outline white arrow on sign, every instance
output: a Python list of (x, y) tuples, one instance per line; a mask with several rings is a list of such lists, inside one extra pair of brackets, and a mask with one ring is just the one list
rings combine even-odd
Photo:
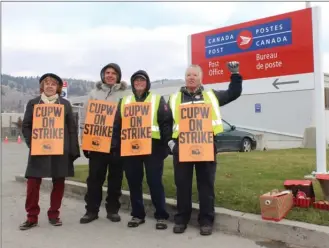
[(295, 80), (287, 81), (279, 82), (278, 83), (279, 79), (278, 77), (272, 84), (276, 89), (281, 89), (277, 86), (280, 85), (294, 84), (299, 83), (299, 80)]
[(240, 36), (241, 40), (242, 40), (240, 44), (241, 45), (245, 45), (249, 43), (251, 39), (250, 37), (242, 36)]

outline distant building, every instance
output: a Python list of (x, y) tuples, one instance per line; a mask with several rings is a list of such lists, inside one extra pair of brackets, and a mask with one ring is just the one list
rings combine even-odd
[[(313, 96), (311, 91), (302, 91), (259, 94), (252, 95), (244, 94), (236, 101), (222, 108), (222, 114), (223, 118), (241, 130), (253, 133), (262, 139), (263, 146), (269, 149), (291, 148), (298, 147), (303, 147), (304, 130), (313, 124), (314, 120), (312, 116), (313, 110)], [(167, 101), (171, 93), (178, 91), (180, 87), (184, 85), (184, 81), (180, 80), (173, 81), (169, 81), (162, 83), (161, 82), (152, 83), (151, 90), (163, 96)], [(325, 88), (325, 98), (326, 118), (327, 126), (329, 126), (329, 74), (324, 74)], [(87, 99), (87, 96), (83, 96), (69, 99), (73, 105), (77, 113), (82, 110), (83, 105)], [(218, 85), (205, 85), (206, 89), (211, 88), (216, 89)], [(325, 134), (329, 142), (329, 127)], [(256, 106), (260, 105), (260, 111), (256, 111)], [(82, 124), (83, 120), (77, 120)]]
[(19, 136), (17, 135), (22, 135), (21, 133), (21, 129), (19, 128), (17, 124), (19, 120), (19, 118), (23, 121), (24, 113), (1, 113), (1, 136), (3, 140), (6, 136), (9, 138), (16, 138)]

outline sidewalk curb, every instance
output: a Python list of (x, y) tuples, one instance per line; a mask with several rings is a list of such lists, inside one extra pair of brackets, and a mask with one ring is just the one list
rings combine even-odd
[[(259, 215), (244, 213), (221, 208), (216, 208), (216, 221), (214, 226), (215, 230), (219, 230), (223, 232), (240, 236), (252, 238), (259, 238), (282, 242), (293, 245), (316, 248), (328, 248), (329, 240), (329, 227), (287, 220), (283, 220), (279, 222), (263, 221)], [(86, 189), (86, 184), (73, 181), (66, 180), (65, 189), (65, 196), (68, 196), (83, 200)], [(121, 201), (122, 205), (121, 209), (126, 210), (130, 210), (129, 191), (122, 191)], [(144, 199), (145, 209), (148, 216), (153, 217), (153, 208), (150, 196), (143, 194)], [(173, 216), (176, 210), (176, 200), (172, 199), (166, 199), (167, 209), (170, 215), (170, 220), (173, 221)], [(193, 210), (190, 224), (197, 225), (198, 204), (193, 203)], [(45, 178), (42, 182), (41, 188), (48, 190), (52, 189), (52, 183), (51, 179)], [(15, 180), (22, 183), (27, 182), (23, 175), (15, 176)], [(106, 188), (103, 187), (104, 200), (106, 193)]]

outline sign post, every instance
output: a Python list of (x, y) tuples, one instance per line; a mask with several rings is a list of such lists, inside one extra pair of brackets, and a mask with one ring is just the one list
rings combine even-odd
[(311, 103), (314, 107), (313, 111), (316, 119), (316, 171), (312, 174), (327, 174), (326, 163), (325, 113), (324, 100), (324, 79), (320, 30), (321, 18), (319, 7), (313, 7), (243, 23), (190, 35), (188, 39), (188, 64), (198, 64), (203, 70), (203, 83), (206, 88), (215, 86), (219, 90), (224, 90), (228, 88), (230, 73), (226, 67), (226, 63), (234, 60), (239, 61), (241, 66), (240, 71), (244, 78), (243, 89), (243, 95), (308, 90), (314, 92), (314, 98)]
[(316, 163), (317, 167), (316, 172), (313, 172), (313, 174), (324, 174), (328, 173), (326, 163), (326, 139), (325, 132), (326, 134), (325, 123), (325, 108), (324, 101), (325, 103), (324, 88), (324, 81), (323, 62), (323, 58), (321, 40), (322, 39), (321, 32), (321, 11), (319, 6), (312, 8), (313, 37), (314, 49), (314, 70), (315, 92), (314, 96), (315, 107), (316, 133)]

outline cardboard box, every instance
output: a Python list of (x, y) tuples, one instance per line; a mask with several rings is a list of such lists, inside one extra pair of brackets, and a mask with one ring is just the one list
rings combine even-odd
[(284, 218), (291, 209), (293, 206), (293, 196), (292, 191), (288, 190), (281, 191), (277, 190), (273, 190), (260, 196), (260, 201), (261, 213), (262, 219), (267, 220), (279, 221)]

